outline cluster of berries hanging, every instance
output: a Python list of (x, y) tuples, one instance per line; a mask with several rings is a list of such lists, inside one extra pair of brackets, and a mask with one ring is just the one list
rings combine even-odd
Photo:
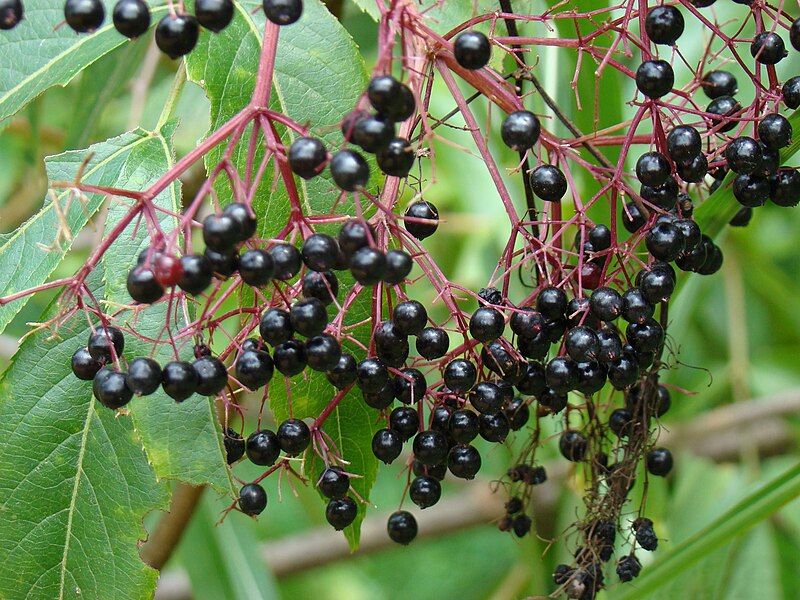
[[(190, 53), (198, 42), (201, 27), (213, 33), (218, 33), (227, 27), (234, 17), (234, 0), (196, 0), (194, 4), (195, 15), (170, 7), (169, 13), (161, 18), (155, 28), (155, 38), (158, 48), (170, 58), (175, 59)], [(112, 14), (113, 26), (122, 35), (130, 39), (139, 38), (147, 32), (151, 25), (151, 12), (146, 0), (116, 0)], [(64, 22), (78, 34), (92, 33), (102, 27), (106, 17), (105, 8), (102, 0), (66, 0), (64, 7)], [(263, 0), (263, 11), (269, 20), (279, 25), (288, 25), (296, 22), (302, 15), (302, 0)], [(0, 29), (7, 30), (14, 28), (22, 21), (24, 14), (23, 0), (0, 0)]]
[[(479, 440), (503, 445), (514, 431), (525, 436), (523, 448), (501, 482), (510, 495), (498, 527), (522, 537), (532, 529), (531, 490), (548, 478), (539, 456), (543, 420), (554, 416), (563, 426), (556, 441), (562, 457), (583, 467), (590, 485), (573, 565), (559, 565), (553, 580), (570, 598), (591, 599), (605, 585), (604, 566), (622, 546), (615, 570), (620, 581), (631, 581), (642, 569), (635, 550), (655, 551), (658, 541), (653, 522), (639, 513), (631, 520), (623, 510), (640, 464), (653, 476), (667, 477), (674, 465), (670, 450), (657, 446), (658, 419), (670, 409), (671, 395), (659, 376), (669, 366), (667, 341), (668, 307), (681, 270), (710, 276), (723, 266), (722, 251), (694, 220), (694, 205), (719, 189), (731, 189), (741, 208), (730, 224), (747, 225), (756, 206), (795, 206), (800, 200), (800, 173), (782, 164), (781, 153), (794, 139), (791, 122), (778, 112), (780, 102), (792, 109), (800, 107), (800, 76), (780, 84), (774, 68), (787, 54), (779, 29), (788, 29), (791, 46), (800, 50), (800, 20), (752, 1), (759, 33), (747, 42), (756, 69), (767, 68), (769, 84), (752, 75), (760, 97), (747, 109), (736, 98), (739, 83), (730, 71), (712, 69), (676, 93), (673, 64), (651, 53), (651, 45), (673, 48), (684, 31), (686, 14), (716, 28), (698, 9), (710, 7), (716, 0), (684, 0), (679, 7), (632, 2), (626, 17), (607, 26), (625, 29), (637, 18), (641, 31), (627, 34), (644, 59), (633, 73), (609, 57), (606, 63), (631, 76), (642, 96), (626, 137), (615, 140), (627, 153), (634, 144), (650, 147), (635, 160), (636, 188), (621, 165), (591, 165), (543, 128), (537, 115), (522, 106), (521, 92), (489, 67), (493, 48), (510, 48), (518, 60), (521, 47), (544, 41), (513, 36), (493, 41), (476, 29), (456, 28), (452, 42), (433, 33), (411, 3), (393, 2), (380, 25), (409, 35), (404, 52), (433, 56), (425, 69), (404, 69), (405, 84), (387, 72), (393, 60), (391, 43), (357, 108), (341, 118), (342, 146), (334, 151), (287, 117), (279, 122), (298, 135), (284, 148), (271, 122), (255, 118), (290, 196), (295, 176), (308, 181), (327, 171), (344, 198), (353, 195), (355, 215), (303, 215), (300, 205), (293, 206), (293, 221), (276, 237), (262, 239), (249, 193), (202, 220), (203, 252), (182, 254), (158, 235), (128, 273), (127, 288), (133, 303), (144, 305), (190, 298), (203, 309), (191, 334), (195, 360), (160, 363), (149, 357), (125, 358), (123, 332), (102, 314), (85, 347), (76, 350), (71, 363), (76, 377), (92, 381), (96, 400), (114, 410), (160, 389), (180, 403), (194, 395), (217, 396), (225, 406), (224, 441), (229, 465), (246, 458), (267, 470), (256, 481), (244, 482), (236, 505), (252, 516), (264, 511), (268, 497), (260, 481), (306, 453), (318, 453), (326, 466), (314, 483), (328, 500), (326, 519), (339, 531), (354, 522), (361, 499), (353, 490), (346, 462), (319, 428), (344, 395), (356, 388), (380, 424), (372, 439), (372, 453), (386, 465), (398, 459), (409, 441), (407, 497), (422, 510), (439, 502), (445, 476), (470, 480), (480, 472)], [(416, 194), (401, 216), (369, 192), (371, 173), (365, 153), (372, 154), (387, 183), (407, 176), (432, 132), (424, 93), (436, 71), (449, 87), (492, 175), (512, 222), (512, 235), (493, 284), (474, 293), (447, 282), (421, 243), (440, 227), (438, 208)], [(228, 407), (242, 413), (234, 398), (242, 390), (267, 390), (277, 370), (288, 390), (306, 368), (325, 374), (333, 400), (312, 424), (295, 418), (247, 434), (227, 423)], [(452, 78), (455, 72), (505, 110), (499, 138), (523, 158), (527, 215), (519, 219), (468, 105)], [(198, 0), (194, 15), (168, 13), (156, 27), (156, 42), (173, 59), (192, 51), (201, 26), (217, 33), (231, 22), (233, 0)], [(446, 322), (434, 323), (423, 304), (405, 295), (415, 265), (451, 312)], [(120, 0), (114, 11), (114, 26), (128, 38), (148, 30), (151, 15), (143, 0)], [(105, 14), (100, 0), (67, 0), (65, 21), (78, 32), (92, 32), (102, 24)], [(371, 339), (355, 344), (342, 319), (361, 292), (372, 297)], [(214, 357), (209, 349), (213, 332), (226, 317), (252, 317), (225, 351)], [(611, 183), (588, 202), (578, 196), (570, 171), (570, 161)], [(301, 0), (263, 0), (265, 14), (274, 25), (291, 25), (302, 16)], [(388, 536), (405, 545), (418, 534), (414, 514), (401, 509), (388, 518)], [(218, 316), (224, 300), (239, 286), (252, 292), (258, 306)], [(21, 0), (0, 0), (0, 26), (7, 30), (23, 19)], [(536, 281), (529, 296), (510, 298), (509, 277), (522, 269)], [(611, 198), (612, 213), (607, 224), (591, 221), (585, 211), (601, 198)], [(580, 40), (562, 40), (566, 48), (580, 48), (599, 60), (603, 51)], [(571, 189), (576, 218), (564, 220), (559, 207)], [(209, 188), (209, 183), (184, 215), (186, 230)], [(651, 114), (654, 133), (637, 136), (636, 129)], [(456, 291), (478, 304), (474, 311), (462, 311)], [(561, 248), (568, 227), (577, 230), (572, 248)], [(700, 89), (711, 100), (705, 111), (695, 107)], [(374, 217), (364, 218), (363, 199), (378, 208)], [(340, 223), (336, 237), (317, 230)], [(498, 25), (514, 15), (483, 18)], [(574, 131), (578, 145), (597, 151)], [(628, 236), (616, 229), (617, 211)], [(773, 30), (764, 25), (765, 15), (774, 18)], [(734, 50), (740, 41), (725, 37)]]

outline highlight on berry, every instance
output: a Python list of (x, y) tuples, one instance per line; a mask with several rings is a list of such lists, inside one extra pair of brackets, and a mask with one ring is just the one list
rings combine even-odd
[[(0, 269), (0, 451), (1, 563), (19, 565), (0, 577), (0, 597), (200, 596), (212, 589), (242, 594), (225, 553), (268, 595), (311, 595), (318, 588), (283, 577), (343, 559), (342, 544), (361, 554), (391, 548), (374, 560), (415, 586), (438, 587), (444, 567), (460, 575), (442, 588), (444, 596), (609, 598), (704, 594), (719, 579), (719, 594), (763, 597), (766, 578), (785, 593), (797, 578), (780, 557), (800, 545), (794, 501), (800, 494), (800, 466), (785, 471), (796, 437), (786, 417), (797, 413), (795, 232), (800, 191), (800, 12), (793, 6), (756, 0), (493, 2), (265, 0), (196, 0), (192, 2), (0, 0), (0, 134), (8, 173), (0, 178)], [(396, 583), (379, 581), (362, 595), (397, 598)], [(395, 557), (426, 555), (419, 573)], [(264, 577), (263, 555), (275, 577)]]

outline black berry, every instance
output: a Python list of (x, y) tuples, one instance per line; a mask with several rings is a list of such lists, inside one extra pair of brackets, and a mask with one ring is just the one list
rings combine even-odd
[(326, 519), (330, 525), (334, 527), (335, 530), (339, 531), (352, 524), (356, 517), (358, 510), (356, 502), (351, 497), (343, 497), (339, 498), (332, 498), (329, 502), (326, 508)]
[(350, 150), (341, 150), (332, 156), (329, 167), (334, 181), (341, 190), (353, 192), (362, 189), (367, 185), (369, 178), (369, 167), (362, 155), (357, 152)]
[(336, 365), (326, 373), (326, 377), (331, 384), (338, 389), (343, 389), (352, 384), (356, 381), (357, 371), (357, 367), (355, 359), (350, 353), (342, 353)]
[(231, 428), (226, 428), (223, 435), (223, 441), (226, 454), (226, 461), (228, 464), (232, 464), (236, 462), (244, 456), (246, 446), (245, 442), (240, 434)]
[(435, 206), (431, 203), (423, 200), (420, 200), (413, 203), (407, 208), (403, 222), (407, 231), (417, 239), (422, 240), (434, 234), (438, 227), (439, 214)]
[(411, 513), (404, 511), (398, 511), (389, 516), (387, 523), (387, 531), (391, 540), (402, 545), (408, 545), (416, 537), (418, 530), (417, 522)]
[(167, 14), (161, 19), (156, 27), (155, 34), (156, 43), (159, 49), (172, 59), (176, 59), (187, 54), (193, 50), (198, 40), (199, 34), (199, 26), (195, 17), (187, 14), (175, 15)]
[(127, 404), (132, 399), (133, 393), (129, 386), (126, 374), (109, 368), (105, 367), (98, 371), (93, 380), (93, 395), (99, 402), (108, 408), (113, 409), (118, 409)]
[(261, 466), (270, 466), (274, 464), (279, 457), (281, 448), (277, 435), (272, 431), (268, 429), (264, 429), (253, 432), (247, 439), (246, 444), (246, 453), (249, 460), (255, 464)]
[(331, 499), (344, 497), (348, 492), (350, 485), (350, 480), (348, 475), (339, 468), (334, 466), (325, 469), (320, 476), (317, 484), (321, 493), (326, 497)]
[(670, 64), (663, 60), (657, 59), (655, 60), (648, 60), (641, 63), (636, 72), (635, 79), (637, 87), (642, 94), (649, 98), (656, 99), (668, 94), (674, 85), (674, 73)]
[(298, 21), (302, 14), (303, 8), (302, 0), (263, 0), (262, 6), (266, 17), (272, 22), (280, 26), (290, 25)]
[(226, 28), (230, 23), (233, 17), (234, 9), (232, 0), (196, 0), (195, 5), (195, 15), (200, 25), (212, 32), (217, 33)]
[(103, 4), (100, 0), (67, 0), (64, 5), (64, 14), (66, 22), (72, 30), (78, 33), (82, 33), (93, 32), (101, 26), (105, 17), (105, 10)]
[(311, 179), (320, 173), (324, 167), (327, 160), (327, 151), (322, 141), (316, 138), (308, 137), (301, 137), (294, 141), (291, 145), (287, 156), (290, 168), (296, 174), (304, 179)]
[(71, 367), (73, 372), (77, 378), (86, 381), (91, 381), (103, 366), (103, 362), (99, 361), (92, 357), (87, 348), (79, 348), (73, 355), (71, 361)]
[(456, 60), (461, 67), (470, 70), (474, 70), (482, 68), (488, 64), (491, 54), (491, 46), (489, 40), (483, 33), (476, 31), (467, 31), (458, 35), (454, 42), (453, 50)]
[(305, 368), (307, 364), (307, 358), (304, 344), (295, 339), (291, 339), (275, 346), (273, 353), (273, 362), (276, 369), (282, 374), (287, 377), (292, 377), (302, 372)]
[(523, 151), (532, 147), (538, 139), (541, 131), (541, 127), (538, 118), (531, 111), (521, 110), (510, 113), (503, 122), (501, 129), (501, 137), (505, 144), (514, 150)]
[(290, 418), (279, 425), (277, 432), (278, 441), (282, 450), (289, 456), (295, 456), (304, 452), (309, 445), (311, 440), (311, 433), (305, 422), (299, 419)]
[(182, 274), (177, 283), (180, 288), (187, 293), (193, 295), (201, 293), (210, 285), (212, 278), (212, 265), (204, 255), (190, 254), (181, 257)]
[(683, 16), (679, 10), (673, 6), (658, 6), (649, 11), (645, 20), (645, 30), (651, 41), (656, 44), (669, 45), (673, 45), (682, 34), (684, 30), (684, 20)]
[(372, 438), (372, 451), (376, 458), (387, 464), (393, 462), (399, 455), (402, 449), (402, 438), (400, 433), (391, 429), (386, 428), (377, 431)]
[[(273, 277), (278, 280), (285, 281), (291, 280), (299, 273), (302, 266), (302, 257), (296, 247), (290, 244), (282, 243), (271, 247), (268, 252), (272, 261), (274, 269)], [(315, 271), (309, 271), (309, 274), (315, 274)]]
[(247, 350), (240, 353), (234, 366), (234, 376), (241, 384), (251, 390), (258, 390), (269, 382), (273, 375), (274, 367), (272, 359), (266, 351), (258, 350)]
[(120, 0), (114, 5), (113, 16), (113, 21), (115, 29), (124, 36), (132, 39), (143, 35), (149, 28), (151, 21), (151, 17), (149, 9), (146, 3), (142, 0)]
[(665, 448), (656, 448), (647, 453), (646, 462), (647, 470), (653, 475), (665, 477), (671, 471), (673, 464), (673, 460), (671, 452)]
[(244, 485), (240, 490), (238, 502), (240, 510), (247, 515), (254, 516), (260, 514), (266, 508), (267, 502), (267, 496), (265, 491), (261, 485), (254, 483)]
[(157, 391), (162, 381), (162, 370), (159, 364), (151, 358), (142, 357), (137, 358), (130, 362), (128, 369), (128, 384), (133, 393), (140, 396), (146, 396), (152, 394)]
[(164, 289), (156, 280), (153, 271), (149, 268), (141, 266), (137, 266), (129, 272), (126, 285), (129, 294), (133, 300), (142, 304), (147, 304), (155, 302), (161, 298), (164, 293)]
[(551, 202), (560, 202), (567, 190), (567, 181), (562, 171), (553, 165), (541, 165), (532, 171), (530, 177), (531, 187), (535, 195), (543, 200)]
[(714, 70), (705, 74), (701, 82), (701, 86), (706, 96), (711, 100), (724, 96), (734, 96), (738, 91), (738, 84), (736, 78), (731, 72), (722, 70)]
[(190, 363), (181, 361), (173, 361), (164, 365), (162, 373), (162, 386), (166, 394), (178, 402), (182, 402), (191, 396), (197, 390), (198, 380), (197, 375)]
[(270, 281), (274, 273), (274, 264), (269, 253), (260, 249), (250, 249), (243, 253), (239, 259), (239, 272), (243, 281), (249, 285), (256, 287), (264, 286)]

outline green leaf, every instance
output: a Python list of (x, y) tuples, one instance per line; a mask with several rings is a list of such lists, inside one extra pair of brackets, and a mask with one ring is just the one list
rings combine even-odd
[[(99, 195), (90, 195), (82, 202), (69, 191), (62, 191), (54, 198), (46, 197), (41, 210), (9, 235), (0, 236), (0, 297), (43, 284), (61, 261), (72, 245), (72, 240), (102, 205), (103, 197)], [(168, 158), (164, 153), (162, 141), (148, 132), (138, 130), (92, 145), (88, 149), (72, 151), (49, 157), (45, 161), (49, 181), (72, 181), (88, 157), (92, 156), (84, 168), (83, 183), (107, 186), (134, 187), (144, 179), (151, 179), (153, 174), (163, 172)], [(29, 296), (0, 307), (0, 333), (28, 301)]]
[(84, 344), (87, 334), (86, 320), (81, 314), (59, 330), (59, 338), (48, 338), (44, 332), (27, 339), (0, 383), (0, 548), (0, 563), (10, 568), (0, 568), (0, 598), (128, 598), (132, 600), (152, 596), (158, 573), (141, 562), (136, 543), (146, 536), (141, 520), (148, 511), (167, 507), (168, 493), (149, 465), (130, 420), (96, 404), (91, 391), (91, 383), (78, 381), (71, 372), (70, 358), (75, 349)]
[[(313, 132), (332, 146), (342, 143), (336, 123), (355, 106), (366, 85), (367, 79), (363, 61), (350, 35), (318, 0), (307, 0), (304, 4), (304, 18), (296, 24), (280, 30), (272, 98), (274, 106), (300, 123), (310, 123)], [(203, 86), (211, 102), (212, 127), (217, 127), (249, 103), (255, 82), (264, 20), (262, 12), (252, 13), (258, 3), (244, 2), (237, 5), (237, 12), (231, 25), (218, 35), (202, 40), (187, 59), (188, 78)], [(347, 470), (363, 476), (354, 480), (354, 489), (367, 500), (377, 472), (377, 463), (370, 450), (374, 419), (357, 394), (350, 393), (325, 423), (324, 429), (333, 439), (348, 465)], [(292, 415), (299, 418), (317, 417), (336, 392), (323, 376), (316, 374), (304, 379), (298, 378), (292, 382)], [(261, 226), (261, 236), (268, 238), (280, 229), (288, 218), (289, 206), (283, 185), (272, 190), (271, 179), (266, 176), (254, 203)], [(298, 188), (309, 213), (330, 211), (339, 194), (326, 174), (309, 182), (299, 180)], [(278, 421), (288, 417), (289, 411), (284, 386), (278, 381), (270, 387), (270, 406)], [(364, 509), (362, 505), (357, 520), (345, 532), (351, 547), (356, 548)], [(348, 321), (355, 322), (369, 312), (367, 299), (358, 301), (348, 315)], [(244, 173), (246, 141), (233, 155), (240, 172)], [(216, 190), (223, 204), (231, 199), (231, 193), (226, 182)], [(207, 157), (207, 168), (215, 165), (222, 153), (221, 149)], [(312, 477), (319, 472), (319, 464), (310, 464), (307, 472)]]
[(69, 125), (65, 145), (66, 149), (83, 147), (92, 139), (92, 135), (103, 112), (108, 108), (111, 101), (126, 91), (127, 83), (140, 68), (150, 40), (148, 36), (144, 36), (130, 43), (119, 47), (90, 66), (82, 73), (78, 85), (74, 86), (74, 113)]
[(659, 558), (653, 565), (646, 568), (635, 583), (635, 587), (619, 597), (625, 600), (645, 598), (716, 549), (745, 532), (777, 511), (786, 504), (800, 496), (800, 463), (753, 493), (752, 493), (707, 526), (677, 546), (668, 554)]
[[(101, 57), (129, 41), (114, 30), (110, 17), (106, 19), (106, 23), (92, 35), (78, 35), (65, 25), (56, 29), (58, 24), (63, 22), (63, 3), (50, 0), (27, 0), (25, 4), (25, 18), (18, 27), (2, 33), (0, 59), (0, 123), (20, 110), (28, 103), (50, 87), (57, 85), (64, 86), (83, 70)], [(162, 6), (151, 9), (153, 23), (157, 22), (168, 8)], [(110, 16), (113, 3), (107, 2), (106, 14)]]
[(376, 0), (352, 0), (355, 5), (364, 12), (366, 13), (376, 21), (380, 20), (380, 11), (377, 5)]
[(189, 575), (193, 597), (197, 600), (217, 600), (221, 598), (233, 600), (276, 600), (279, 596), (274, 579), (263, 561), (250, 519), (241, 514), (233, 513), (228, 516), (223, 525), (217, 525), (225, 503), (213, 500), (205, 493), (186, 531), (179, 550), (179, 556)]

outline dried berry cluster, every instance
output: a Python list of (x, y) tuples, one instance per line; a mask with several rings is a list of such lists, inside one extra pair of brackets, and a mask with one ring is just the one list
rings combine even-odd
[[(792, 124), (778, 110), (800, 106), (800, 76), (780, 83), (774, 66), (788, 54), (779, 30), (786, 29), (793, 48), (800, 49), (800, 22), (758, 0), (743, 8), (743, 19), (753, 18), (758, 33), (750, 40), (729, 36), (703, 12), (715, 0), (685, 0), (674, 6), (622, 1), (624, 18), (609, 10), (596, 35), (619, 31), (642, 60), (633, 72), (616, 60), (616, 43), (604, 48), (588, 39), (532, 38), (517, 35), (514, 24), (575, 17), (572, 11), (520, 16), (506, 12), (479, 16), (444, 37), (433, 32), (411, 2), (390, 2), (382, 14), (379, 65), (357, 107), (341, 118), (342, 146), (331, 150), (305, 127), (266, 109), (274, 46), (266, 44), (257, 96), (213, 144), (229, 139), (225, 157), (183, 215), (179, 229), (190, 242), (193, 229), (202, 229), (203, 252), (179, 251), (174, 236), (157, 232), (128, 275), (128, 291), (135, 306), (162, 302), (195, 306), (199, 318), (165, 323), (175, 349), (193, 339), (194, 362), (175, 361), (160, 365), (150, 357), (124, 357), (124, 336), (109, 314), (90, 312), (98, 324), (87, 344), (73, 355), (73, 370), (79, 379), (93, 380), (96, 399), (112, 409), (161, 389), (180, 403), (195, 394), (218, 396), (225, 409), (224, 440), (230, 465), (244, 458), (267, 468), (255, 482), (243, 482), (237, 508), (258, 515), (268, 504), (261, 480), (277, 471), (288, 471), (313, 452), (325, 465), (313, 482), (328, 500), (326, 516), (333, 528), (344, 529), (357, 517), (359, 502), (346, 459), (321, 427), (350, 391), (356, 389), (379, 423), (371, 443), (374, 455), (387, 465), (400, 457), (409, 441), (407, 497), (422, 510), (437, 503), (445, 476), (472, 479), (481, 471), (481, 441), (503, 445), (514, 431), (522, 449), (501, 482), (510, 495), (498, 527), (522, 537), (532, 529), (531, 490), (548, 479), (537, 451), (544, 445), (543, 424), (550, 418), (563, 425), (556, 441), (563, 458), (582, 467), (587, 485), (585, 516), (578, 523), (574, 564), (559, 566), (553, 580), (571, 598), (592, 598), (605, 584), (604, 565), (621, 549), (615, 570), (620, 581), (631, 581), (642, 570), (636, 550), (655, 551), (659, 538), (641, 506), (631, 510), (627, 498), (636, 476), (668, 476), (674, 463), (670, 451), (657, 445), (658, 421), (670, 408), (672, 394), (659, 380), (670, 364), (668, 307), (682, 271), (710, 275), (722, 268), (723, 253), (696, 217), (695, 204), (712, 203), (730, 189), (741, 206), (731, 225), (747, 225), (756, 206), (795, 206), (800, 200), (800, 173), (783, 165), (781, 151), (794, 143)], [(441, 228), (439, 212), (410, 178), (405, 184), (415, 192), (405, 211), (396, 210), (402, 180), (431, 154), (435, 126), (428, 115), (430, 84), (438, 76), (452, 94), (511, 221), (509, 242), (487, 287), (474, 293), (447, 279), (421, 242)], [(576, 50), (636, 80), (635, 115), (623, 135), (584, 136), (544, 98), (575, 137), (559, 139), (524, 104), (521, 83), (536, 80), (525, 61), (525, 48), (539, 44)], [(227, 419), (230, 410), (243, 414), (238, 393), (261, 390), (266, 403), (277, 370), (289, 392), (307, 368), (325, 374), (331, 401), (312, 423), (290, 417), (273, 430), (260, 427), (247, 435)], [(732, 72), (698, 69), (688, 84), (676, 89), (679, 41), (690, 18), (713, 32), (750, 76), (757, 98), (746, 108), (736, 98), (739, 85)], [(505, 113), (498, 137), (520, 157), (526, 208), (519, 213), (479, 125), (454, 76), (460, 76)], [(247, 124), (268, 151), (262, 164), (252, 157), (248, 189), (199, 223), (193, 221), (217, 177), (232, 168), (228, 158)], [(215, 32), (226, 26), (233, 12), (231, 2), (197, 2), (197, 17), (168, 15), (155, 30), (159, 46), (173, 58), (189, 52), (197, 40), (197, 22)], [(278, 236), (264, 237), (251, 197), (268, 162), (273, 162), (293, 209)], [(329, 214), (309, 215), (298, 199), (297, 182), (328, 173), (341, 200)], [(91, 31), (103, 23), (102, 5), (95, 0), (68, 0), (65, 19), (76, 31)], [(270, 33), (301, 18), (301, 0), (264, 1)], [(416, 285), (432, 287), (450, 315), (443, 323), (433, 322), (424, 304), (407, 296)], [(130, 30), (114, 21), (121, 33), (143, 34), (150, 20), (142, 0), (121, 0)], [(418, 534), (412, 513), (401, 509), (388, 519), (388, 535), (405, 545)], [(223, 321), (237, 318), (240, 329), (215, 358), (209, 349)], [(582, 199), (574, 182), (577, 169), (586, 169), (603, 184), (599, 194)], [(488, 65), (503, 50), (516, 60), (517, 87)], [(345, 321), (360, 296), (372, 304), (368, 324)], [(522, 272), (534, 281), (528, 294), (512, 298), (510, 279)], [(0, 6), (5, 28), (23, 15), (19, 1)], [(622, 148), (620, 163), (613, 166), (596, 147), (600, 142)], [(598, 203), (610, 207), (607, 223), (591, 221), (587, 210)], [(373, 154), (382, 175), (377, 196), (365, 153)], [(171, 179), (137, 196), (139, 212)], [(235, 292), (256, 300), (230, 311), (225, 303)], [(289, 129), (295, 141), (282, 145), (276, 125)], [(484, 21), (492, 23), (492, 38), (477, 30)], [(565, 202), (574, 204), (574, 217), (561, 216)], [(701, 92), (711, 100), (705, 111), (697, 106)], [(624, 172), (627, 155), (635, 165), (635, 173)], [(498, 35), (505, 22), (509, 37)]]

